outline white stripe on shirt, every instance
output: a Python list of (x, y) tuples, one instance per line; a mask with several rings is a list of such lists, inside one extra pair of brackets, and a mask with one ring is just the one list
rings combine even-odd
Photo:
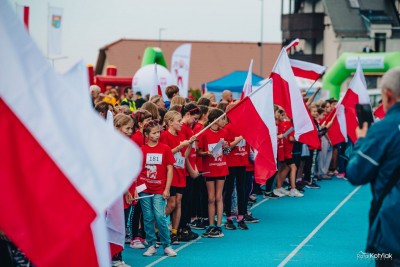
[(371, 163), (376, 166), (379, 166), (379, 163), (370, 157), (364, 154), (362, 151), (358, 151), (358, 154), (362, 157), (366, 159)]

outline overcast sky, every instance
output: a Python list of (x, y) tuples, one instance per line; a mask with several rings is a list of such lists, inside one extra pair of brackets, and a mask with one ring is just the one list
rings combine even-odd
[[(8, 0), (14, 8), (17, 4), (30, 6), (30, 33), (42, 52), (46, 54), (47, 44), (47, 35), (48, 5), (64, 8), (62, 23), (63, 30), (62, 55), (68, 58), (55, 61), (55, 67), (58, 71), (62, 71), (81, 58), (87, 63), (96, 64), (97, 57), (99, 48), (122, 38), (137, 39), (159, 39), (159, 28), (166, 29), (161, 31), (161, 40), (232, 41), (244, 41), (259, 42), (261, 38), (261, 0), (134, 0), (18, 0)], [(280, 19), (280, 0), (264, 0), (263, 42), (281, 42)]]

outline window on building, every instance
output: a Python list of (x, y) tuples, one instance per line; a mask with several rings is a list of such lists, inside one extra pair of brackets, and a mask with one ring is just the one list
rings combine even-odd
[(386, 52), (386, 33), (376, 33), (375, 36), (375, 52)]
[(349, 0), (349, 5), (350, 3), (351, 8), (360, 8), (360, 6), (358, 0)]

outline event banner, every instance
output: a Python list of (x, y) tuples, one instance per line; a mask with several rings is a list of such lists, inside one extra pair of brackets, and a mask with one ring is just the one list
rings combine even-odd
[(186, 98), (188, 95), (189, 83), (189, 70), (190, 62), (191, 48), (192, 44), (183, 44), (177, 48), (174, 52), (172, 56), (171, 69), (171, 73), (173, 77), (174, 82), (180, 89), (179, 93), (181, 96)]

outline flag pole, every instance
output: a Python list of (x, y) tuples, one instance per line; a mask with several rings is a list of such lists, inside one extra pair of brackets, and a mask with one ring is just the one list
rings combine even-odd
[(315, 80), (312, 84), (307, 90), (305, 95), (309, 94), (308, 93), (312, 88), (316, 82), (321, 76), (319, 78)]
[(226, 116), (226, 113), (224, 113), (216, 119), (207, 126), (204, 128), (198, 133), (194, 135), (196, 138), (209, 128), (219, 120), (225, 116)]

